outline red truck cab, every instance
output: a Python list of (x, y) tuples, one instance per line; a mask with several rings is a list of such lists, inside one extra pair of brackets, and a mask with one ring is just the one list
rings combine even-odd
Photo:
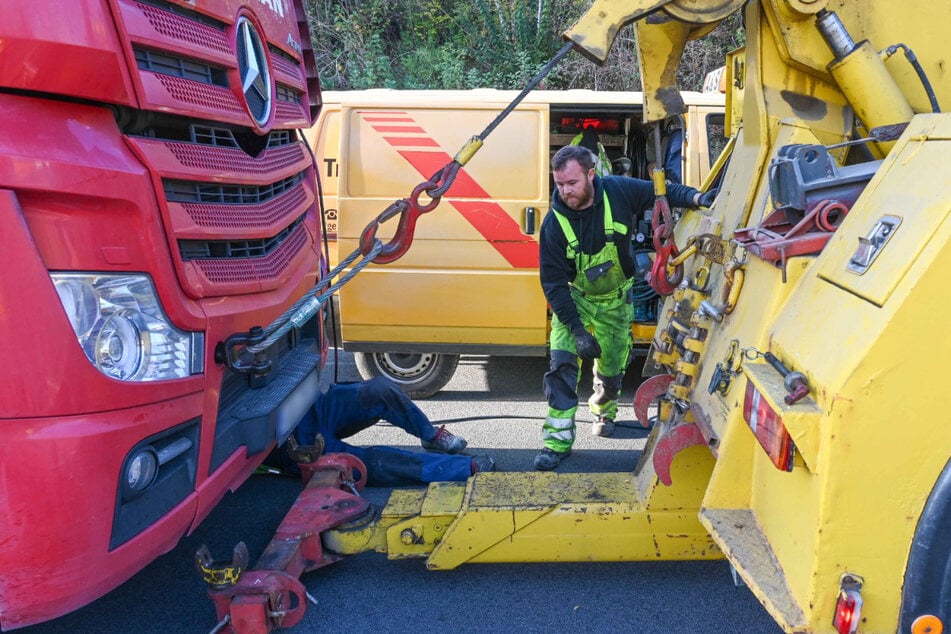
[(321, 103), (306, 19), (300, 0), (78, 0), (66, 3), (6, 0), (0, 25), (0, 218), (4, 267), (0, 281), (0, 355), (4, 360), (0, 394), (0, 629), (9, 630), (50, 619), (86, 604), (122, 583), (189, 533), (229, 491), (241, 485), (276, 444), (288, 436), (317, 393), (326, 344), (318, 318), (288, 334), (266, 352), (272, 370), (250, 374), (229, 368), (224, 350), (229, 338), (270, 323), (315, 286), (322, 269), (313, 158), (298, 131), (310, 127)]

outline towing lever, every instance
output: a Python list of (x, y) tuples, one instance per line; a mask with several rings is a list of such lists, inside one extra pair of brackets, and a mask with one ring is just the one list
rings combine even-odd
[(196, 554), (196, 565), (208, 585), (208, 595), (214, 602), (219, 621), (213, 632), (229, 631), (238, 634), (266, 634), (275, 629), (292, 627), (303, 618), (308, 600), (312, 600), (298, 577), (303, 573), (322, 567), (339, 560), (341, 556), (324, 551), (322, 533), (371, 512), (371, 504), (357, 493), (366, 483), (366, 467), (357, 457), (347, 454), (328, 454), (298, 465), (304, 481), (304, 489), (291, 507), (253, 569), (246, 570), (248, 552), (242, 543), (235, 548), (232, 562), (223, 564), (212, 561), (207, 547), (202, 546)]
[(784, 398), (786, 405), (792, 405), (808, 395), (809, 389), (808, 380), (803, 373), (796, 371), (792, 371), (787, 367), (774, 355), (770, 352), (763, 353), (763, 358), (784, 377), (784, 385), (788, 393)]

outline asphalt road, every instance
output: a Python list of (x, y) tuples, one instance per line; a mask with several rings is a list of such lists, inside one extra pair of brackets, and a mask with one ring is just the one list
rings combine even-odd
[[(780, 631), (747, 587), (735, 587), (726, 561), (559, 564), (474, 564), (443, 572), (427, 572), (421, 560), (390, 561), (382, 554), (365, 552), (303, 576), (308, 591), (317, 601), (293, 632), (443, 632), (565, 632), (569, 631), (659, 633), (663, 632), (768, 633)], [(56, 620), (19, 631), (29, 634), (71, 632), (138, 633), (159, 632), (208, 633), (216, 624), (214, 609), (192, 564), (197, 547), (206, 543), (215, 557), (229, 557), (235, 542), (245, 540), (254, 562), (300, 489), (297, 481), (279, 476), (255, 476), (238, 492), (227, 497), (197, 531), (116, 590), (88, 606)], [(540, 426), (546, 411), (540, 383), (547, 364), (545, 359), (463, 357), (455, 377), (441, 394), (418, 403), (432, 420), (469, 439), (469, 453), (491, 453), (500, 470), (529, 470), (540, 445)], [(646, 438), (643, 430), (619, 428), (611, 439), (593, 437), (582, 421), (573, 454), (559, 469), (565, 472), (630, 471)], [(354, 437), (354, 443), (420, 446), (413, 438), (383, 423)], [(341, 381), (359, 379), (350, 356), (341, 352), (337, 377)], [(632, 422), (633, 378), (627, 380), (619, 421)], [(386, 502), (390, 489), (366, 489), (364, 495), (378, 505)], [(324, 378), (332, 380), (335, 369), (329, 366)]]

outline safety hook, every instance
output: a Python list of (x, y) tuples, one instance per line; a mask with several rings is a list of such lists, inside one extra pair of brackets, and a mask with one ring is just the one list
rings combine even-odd
[(418, 201), (419, 197), (423, 192), (435, 189), (437, 185), (432, 181), (425, 181), (416, 187), (409, 198), (404, 198), (394, 202), (373, 221), (367, 225), (360, 237), (360, 251), (364, 256), (368, 255), (373, 248), (376, 240), (376, 232), (381, 224), (399, 214), (400, 218), (395, 234), (389, 242), (383, 246), (376, 257), (372, 261), (378, 264), (385, 264), (395, 261), (404, 255), (411, 245), (414, 237), (416, 222), (420, 214), (433, 210), (438, 205), (439, 199), (434, 198), (424, 206), (420, 206)]
[(648, 280), (651, 287), (660, 295), (664, 296), (671, 295), (684, 278), (684, 268), (682, 262), (673, 268), (673, 275), (668, 274), (668, 262), (680, 254), (675, 242), (671, 239), (667, 244), (662, 243), (659, 234), (663, 231), (663, 226), (655, 228), (654, 237), (655, 244), (661, 243), (656, 250), (654, 262)]

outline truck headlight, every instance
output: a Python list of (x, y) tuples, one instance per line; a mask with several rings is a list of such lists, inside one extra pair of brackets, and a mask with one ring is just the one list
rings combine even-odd
[(150, 381), (183, 378), (203, 371), (204, 338), (202, 333), (182, 332), (169, 322), (159, 302), (150, 278), (145, 275), (126, 275), (71, 273), (51, 273), (51, 278), (80, 345), (90, 362), (103, 374), (123, 381)]

